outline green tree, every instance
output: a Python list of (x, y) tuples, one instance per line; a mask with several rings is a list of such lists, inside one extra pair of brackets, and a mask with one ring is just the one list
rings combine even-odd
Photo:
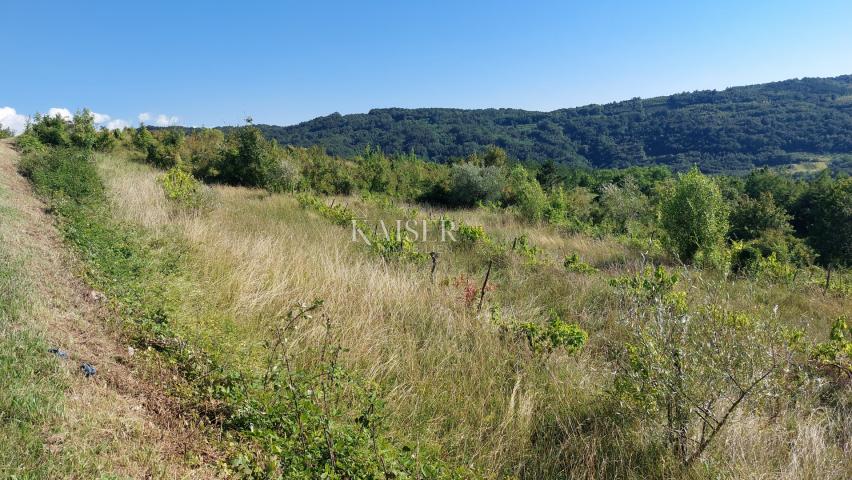
[(852, 264), (852, 177), (835, 180), (824, 177), (810, 185), (800, 201), (800, 214), (804, 223), (803, 227), (809, 243), (818, 254), (818, 262), (826, 267)]
[(506, 195), (506, 201), (516, 206), (520, 214), (526, 219), (534, 222), (542, 219), (548, 207), (549, 200), (546, 194), (537, 180), (529, 175), (528, 171), (520, 165), (516, 165), (510, 172), (507, 182)]
[(482, 159), (482, 166), (487, 167), (505, 167), (508, 163), (508, 156), (505, 150), (494, 145), (489, 145), (484, 152)]
[(73, 117), (70, 128), (70, 139), (73, 145), (86, 149), (93, 149), (97, 141), (97, 132), (94, 126), (94, 117), (88, 109), (83, 109), (82, 111), (78, 111)]
[(766, 231), (773, 230), (788, 233), (792, 233), (792, 227), (789, 222), (792, 217), (781, 207), (776, 204), (771, 193), (764, 192), (757, 198), (746, 196), (741, 197), (732, 210), (730, 218), (731, 225), (729, 235), (734, 240), (751, 240), (757, 238)]
[(372, 148), (367, 146), (364, 153), (358, 160), (358, 178), (363, 188), (371, 192), (386, 192), (388, 189), (391, 171), (391, 163), (379, 148)]
[(669, 250), (683, 261), (692, 261), (698, 253), (710, 255), (723, 244), (724, 237), (728, 230), (728, 209), (723, 199), (718, 185), (711, 179), (700, 173), (694, 166), (689, 172), (679, 175), (678, 180), (672, 189), (665, 194), (660, 207), (660, 224), (666, 234)]

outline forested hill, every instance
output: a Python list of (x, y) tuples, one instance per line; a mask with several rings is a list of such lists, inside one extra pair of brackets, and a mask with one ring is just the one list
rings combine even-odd
[(755, 166), (793, 164), (804, 160), (835, 161), (835, 167), (848, 168), (852, 152), (852, 74), (833, 78), (810, 78), (731, 88), (721, 91), (698, 91), (648, 99), (635, 98), (627, 101), (542, 112), (508, 109), (469, 110), (436, 108), (409, 109), (393, 108), (371, 110), (368, 114), (330, 115), (288, 127), (258, 125), (266, 135), (282, 143), (302, 146), (321, 145), (332, 154), (347, 156), (361, 152), (366, 145), (380, 146), (387, 153), (411, 152), (434, 161), (443, 162), (482, 150), (489, 144), (499, 145), (517, 160), (539, 162), (547, 160), (598, 167), (621, 167), (633, 165), (666, 164), (678, 168), (696, 163), (707, 172), (727, 172), (749, 169)]

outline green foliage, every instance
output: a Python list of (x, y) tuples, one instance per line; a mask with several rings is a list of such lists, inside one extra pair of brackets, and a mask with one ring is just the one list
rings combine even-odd
[(522, 234), (513, 241), (513, 250), (519, 254), (523, 258), (524, 258), (527, 265), (537, 265), (541, 263), (541, 259), (540, 257), (542, 253), (540, 249), (533, 245), (526, 234)]
[(302, 174), (308, 187), (319, 194), (350, 194), (354, 188), (354, 182), (349, 167), (339, 160), (327, 155), (318, 148), (308, 150), (304, 161)]
[(503, 195), (507, 203), (515, 206), (522, 217), (532, 222), (537, 222), (543, 219), (548, 207), (548, 198), (541, 186), (535, 178), (531, 177), (526, 169), (520, 165), (516, 165), (510, 172), (506, 185), (507, 192)]
[(462, 248), (470, 248), (477, 244), (486, 243), (490, 241), (482, 226), (474, 225), (469, 225), (463, 222), (459, 222), (455, 232), (456, 244)]
[(59, 147), (69, 146), (72, 143), (69, 135), (67, 122), (58, 113), (54, 116), (43, 116), (36, 113), (33, 123), (28, 127), (27, 132), (32, 132), (41, 144)]
[(115, 148), (118, 143), (118, 140), (116, 136), (112, 131), (105, 129), (101, 129), (97, 134), (93, 146), (94, 149), (101, 152), (111, 152)]
[(787, 365), (793, 353), (790, 338), (773, 315), (730, 312), (713, 305), (690, 312), (685, 292), (676, 291), (677, 277), (666, 272), (660, 267), (632, 277), (625, 277), (612, 282), (625, 296), (626, 302), (622, 318), (628, 338), (620, 360), (613, 394), (628, 416), (635, 418), (657, 418), (659, 427), (655, 433), (670, 446), (675, 457), (688, 466), (698, 460), (724, 427), (734, 419), (736, 412), (746, 404), (756, 409), (763, 399), (771, 399), (785, 386)]
[(368, 146), (360, 157), (356, 161), (358, 165), (358, 179), (361, 189), (370, 192), (386, 192), (389, 186), (391, 166), (390, 162), (380, 149), (373, 149)]
[(810, 183), (807, 190), (799, 200), (797, 208), (800, 212), (798, 229), (807, 237), (808, 242), (818, 254), (817, 261), (823, 265), (852, 265), (852, 176), (834, 180), (827, 177), (821, 177), (817, 181)]
[(564, 268), (568, 271), (576, 273), (587, 274), (596, 273), (598, 269), (582, 261), (577, 253), (573, 252), (571, 255), (567, 255), (564, 257), (563, 264)]
[[(143, 235), (112, 220), (100, 180), (87, 155), (69, 150), (52, 150), (43, 155), (25, 160), (23, 168), (39, 192), (51, 199), (67, 240), (82, 253), (91, 285), (105, 292), (119, 309), (132, 344), (158, 352), (181, 376), (181, 388), (175, 393), (209, 422), (222, 430), (230, 455), (225, 473), (245, 478), (400, 478), (457, 479), (475, 476), (465, 469), (455, 469), (425, 458), (414, 459), (408, 446), (399, 447), (381, 434), (382, 402), (377, 390), (346, 371), (339, 357), (341, 350), (328, 317), (323, 317), (327, 333), (318, 345), (305, 347), (321, 349), (323, 360), (307, 369), (294, 369), (286, 342), (322, 303), (300, 306), (284, 317), (271, 320), (271, 340), (267, 346), (269, 356), (265, 372), (244, 371), (222, 365), (215, 357), (180, 338), (172, 329), (174, 288), (185, 285), (180, 244), (168, 239), (153, 249)], [(164, 188), (180, 197), (193, 190), (191, 176), (175, 168), (165, 175)], [(0, 307), (7, 291), (0, 288)], [(0, 369), (4, 364), (5, 354), (0, 354)], [(19, 360), (21, 351), (12, 350)]]
[(196, 210), (205, 207), (210, 201), (210, 197), (209, 188), (197, 180), (189, 173), (179, 166), (174, 166), (159, 178), (160, 183), (167, 198), (182, 207)]
[(660, 224), (666, 234), (667, 243), (671, 251), (683, 261), (687, 262), (692, 261), (699, 252), (707, 256), (718, 250), (722, 244), (728, 228), (728, 209), (722, 198), (718, 185), (711, 179), (701, 174), (696, 167), (688, 172), (679, 176), (677, 184), (664, 197), (661, 205)]
[(533, 322), (516, 322), (506, 323), (500, 319), (499, 314), (492, 314), (494, 320), (503, 330), (511, 333), (515, 336), (525, 339), (527, 345), (532, 352), (539, 355), (548, 355), (558, 350), (571, 354), (579, 352), (588, 340), (588, 333), (576, 324), (564, 322), (555, 311), (551, 309), (547, 323), (543, 324)]
[(761, 193), (757, 199), (747, 196), (743, 196), (735, 204), (730, 217), (730, 230), (729, 234), (731, 238), (741, 240), (752, 240), (758, 238), (765, 232), (772, 230), (787, 233), (792, 233), (792, 227), (789, 223), (792, 217), (782, 208), (775, 203), (771, 193)]
[(333, 205), (335, 204), (328, 205), (321, 199), (309, 193), (300, 193), (297, 197), (299, 203), (302, 208), (310, 208), (314, 209), (324, 217), (336, 224), (342, 226), (350, 226), (357, 218), (355, 212), (343, 205)]
[(89, 152), (71, 149), (52, 149), (41, 153), (29, 155), (22, 158), (19, 165), (19, 169), (23, 175), (31, 180), (39, 194), (52, 198), (59, 204), (68, 201), (78, 204), (88, 204), (94, 202), (100, 202), (105, 197), (103, 186), (97, 178), (96, 170)]
[(847, 95), (852, 87), (852, 75), (831, 78), (811, 78), (732, 88), (719, 91), (702, 91), (544, 112), (509, 109), (470, 110), (432, 108), (412, 109), (375, 109), (366, 114), (345, 115), (333, 114), (289, 127), (261, 126), (265, 134), (281, 143), (302, 146), (322, 145), (334, 156), (355, 156), (369, 144), (389, 153), (415, 152), (419, 157), (438, 162), (447, 162), (484, 151), (490, 144), (499, 144), (510, 157), (525, 162), (540, 162), (549, 158), (559, 163), (614, 168), (636, 165), (659, 164), (685, 169), (696, 163), (706, 172), (745, 172), (757, 166), (771, 166), (798, 162), (797, 151), (816, 154), (849, 153), (852, 143), (852, 113), (847, 105), (836, 101), (836, 97)]
[(97, 141), (97, 132), (94, 126), (94, 117), (88, 109), (84, 109), (74, 114), (70, 127), (70, 139), (72, 144), (77, 147), (89, 150), (94, 148)]
[(39, 138), (31, 128), (15, 138), (15, 144), (20, 151), (25, 155), (35, 153), (43, 152), (46, 147), (39, 139)]
[(14, 136), (14, 132), (9, 127), (5, 127), (1, 122), (0, 125), (0, 139), (2, 139), (9, 138)]
[(392, 229), (386, 235), (377, 233), (375, 234), (368, 234), (369, 245), (372, 251), (386, 259), (397, 259), (418, 262), (425, 260), (427, 255), (418, 251), (414, 242), (410, 239), (405, 231), (398, 233)]
[(651, 223), (647, 213), (651, 210), (648, 199), (641, 191), (633, 179), (628, 178), (623, 181), (622, 187), (612, 183), (604, 184), (600, 190), (600, 194), (597, 200), (600, 207), (600, 211), (598, 223), (602, 224), (606, 230), (618, 234), (632, 234), (641, 231), (641, 225)]
[(492, 202), (501, 198), (504, 181), (503, 174), (500, 168), (495, 166), (482, 167), (469, 163), (461, 163), (451, 166), (449, 190), (442, 196), (447, 204), (459, 206), (472, 206), (480, 202)]
[(832, 364), (837, 366), (842, 369), (845, 368), (852, 376), (852, 326), (850, 326), (845, 316), (840, 316), (832, 324), (830, 330), (829, 339), (825, 342), (817, 344), (812, 348), (811, 356), (819, 362), (825, 364)]

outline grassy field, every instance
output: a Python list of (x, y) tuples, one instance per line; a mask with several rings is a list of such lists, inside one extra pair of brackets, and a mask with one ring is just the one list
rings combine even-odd
[[(135, 160), (133, 153), (93, 154), (58, 150), (26, 157), (20, 166), (50, 208), (87, 284), (107, 295), (110, 315), (100, 319), (102, 335), (135, 347), (134, 372), (173, 409), (164, 412), (192, 431), (181, 440), (158, 443), (150, 438), (150, 419), (123, 414), (128, 399), (103, 390), (95, 400), (117, 405), (102, 423), (67, 398), (78, 382), (43, 354), (47, 344), (37, 328), (25, 329), (30, 291), (18, 277), (47, 268), (3, 257), (2, 340), (12, 342), (16, 357), (0, 356), (1, 366), (15, 396), (3, 396), (1, 413), (25, 421), (7, 424), (0, 455), (7, 466), (31, 458), (16, 468), (34, 478), (107, 475), (177, 477), (220, 475), (249, 478), (312, 478), (322, 472), (332, 478), (841, 478), (851, 469), (848, 439), (851, 432), (849, 384), (809, 370), (811, 349), (786, 353), (803, 359), (794, 370), (776, 372), (782, 386), (735, 406), (713, 430), (713, 442), (686, 466), (673, 455), (657, 419), (630, 409), (624, 381), (630, 349), (642, 341), (641, 309), (627, 301), (621, 279), (644, 278), (637, 289), (656, 280), (639, 276), (649, 265), (661, 265), (680, 276), (675, 292), (657, 310), (682, 311), (734, 334), (728, 338), (711, 330), (689, 365), (711, 364), (718, 351), (751, 379), (751, 360), (763, 361), (762, 344), (773, 333), (826, 347), (833, 321), (850, 310), (849, 272), (835, 272), (833, 288), (824, 293), (818, 268), (779, 277), (731, 276), (674, 263), (657, 245), (608, 236), (570, 234), (487, 208), (446, 210), (399, 205), (378, 196), (314, 197), (227, 186), (211, 186), (202, 208), (188, 208), (164, 195), (162, 172)], [(366, 230), (380, 231), (379, 222), (416, 221), (430, 229), (429, 241), (406, 244), (353, 242), (352, 217)], [(43, 442), (55, 431), (82, 437), (59, 448), (58, 456)], [(738, 390), (724, 390), (697, 414), (719, 411)], [(455, 242), (442, 242), (436, 230), (447, 221), (458, 227)], [(107, 437), (96, 434), (116, 425), (133, 425), (127, 435)], [(113, 345), (99, 360), (119, 370)], [(16, 209), (6, 201), (0, 215), (13, 219)], [(428, 253), (438, 253), (434, 273)], [(82, 419), (70, 430), (67, 418)], [(693, 427), (682, 435), (700, 438)]]
[[(296, 197), (233, 187), (214, 187), (215, 205), (204, 214), (181, 211), (164, 198), (156, 170), (117, 155), (103, 156), (97, 162), (117, 219), (140, 227), (159, 245), (176, 241), (187, 248), (181, 258), (187, 273), (172, 304), (171, 326), (184, 338), (226, 364), (241, 369), (262, 369), (270, 340), (270, 324), (298, 304), (320, 298), (342, 345), (342, 361), (362, 378), (380, 387), (385, 404), (384, 430), (393, 442), (412, 446), (421, 455), (471, 467), (485, 476), (536, 478), (639, 478), (674, 475), (677, 469), (642, 425), (621, 423), (610, 400), (614, 355), (625, 334), (618, 320), (622, 305), (609, 279), (642, 269), (642, 255), (615, 239), (563, 235), (547, 227), (532, 227), (484, 209), (447, 212), (413, 211), (379, 201), (354, 197), (328, 198), (374, 223), (379, 218), (434, 218), (444, 213), (469, 225), (482, 225), (494, 242), (510, 242), (523, 233), (537, 252), (512, 252), (494, 269), (481, 313), (470, 299), (470, 289), (478, 291), (487, 267), (486, 255), (438, 243), (417, 246), (424, 251), (440, 251), (435, 282), (429, 276), (429, 263), (388, 262), (352, 241), (351, 231), (298, 204)], [(751, 408), (740, 410), (700, 465), (679, 474), (722, 477), (841, 478), (850, 467), (847, 446), (841, 439), (850, 432), (850, 418), (815, 406), (805, 398), (769, 418)], [(849, 310), (849, 297), (841, 293), (822, 295), (817, 280), (802, 274), (792, 283), (722, 278), (714, 273), (670, 265), (681, 272), (692, 306), (718, 305), (749, 312), (776, 312), (784, 324), (799, 327), (815, 338), (825, 339), (832, 319)], [(502, 317), (519, 322), (543, 322), (551, 309), (589, 332), (588, 345), (577, 355), (559, 351), (545, 357), (530, 354), (524, 344), (502, 336), (494, 318), (494, 306)], [(306, 367), (318, 361), (316, 350), (299, 347), (315, 343), (325, 334), (322, 324), (307, 323), (292, 339), (294, 361)], [(561, 258), (574, 252), (599, 271), (585, 274), (564, 271)]]

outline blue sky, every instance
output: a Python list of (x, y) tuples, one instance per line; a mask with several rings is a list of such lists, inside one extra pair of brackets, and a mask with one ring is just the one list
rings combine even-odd
[(852, 1), (623, 1), (502, 1), (226, 2), (49, 2), (4, 0), (0, 6), (0, 35), (5, 47), (0, 58), (0, 123), (21, 122), (25, 115), (57, 109), (73, 110), (86, 106), (114, 122), (138, 123), (141, 114), (150, 123), (217, 126), (238, 123), (249, 114), (259, 123), (291, 124), (334, 112), (353, 113), (380, 107), (510, 107), (545, 110), (619, 100), (809, 76), (830, 76), (852, 73)]

